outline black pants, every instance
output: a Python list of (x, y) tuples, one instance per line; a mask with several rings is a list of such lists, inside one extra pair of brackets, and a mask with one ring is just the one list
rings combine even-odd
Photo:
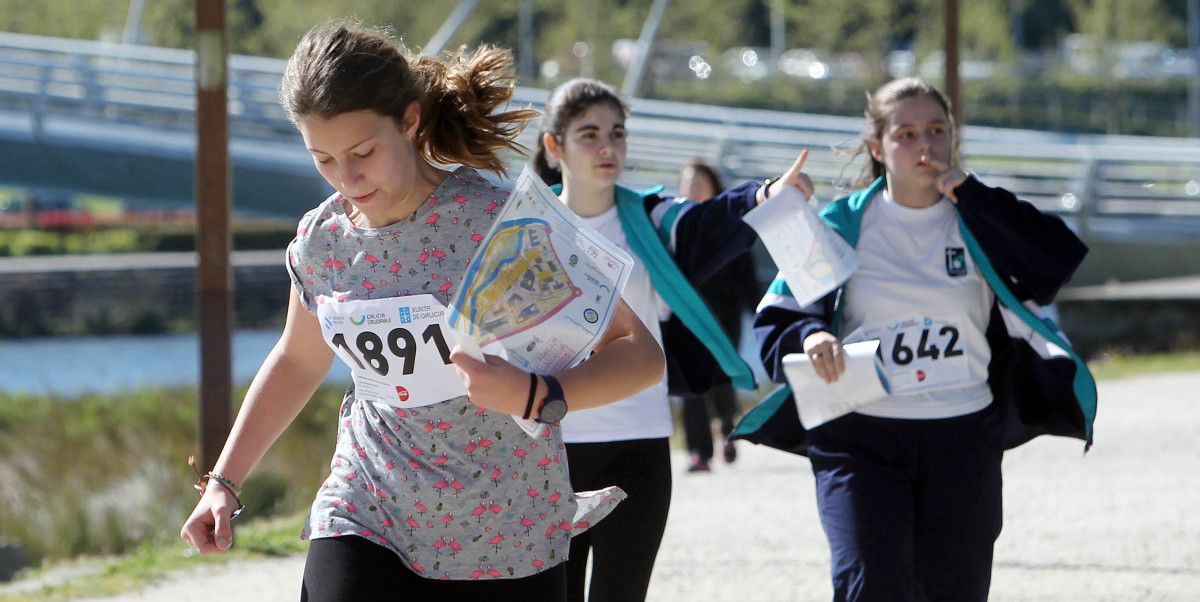
[(404, 565), (393, 551), (357, 536), (315, 539), (310, 542), (304, 573), (300, 602), (414, 601), (479, 599), (494, 602), (502, 601), (523, 602), (564, 600), (566, 596), (566, 564), (562, 563), (533, 576), (516, 579), (497, 579), (461, 581), (446, 581), (422, 577)]
[(993, 547), (1002, 527), (1002, 450), (986, 435), (986, 410), (969, 415), (939, 420), (889, 419), (850, 414), (809, 431), (809, 455), (816, 482), (818, 509), (830, 547), (835, 601), (943, 601), (966, 602), (987, 600), (990, 585)]
[(589, 602), (636, 602), (645, 599), (653, 566), (666, 524), (671, 494), (670, 452), (667, 438), (597, 443), (566, 444), (572, 486), (577, 492), (619, 485), (628, 495), (609, 515), (586, 531), (572, 539), (568, 567), (568, 599), (574, 602), (585, 600), (585, 574), (590, 550), (593, 561), (590, 589), (587, 595)]
[(716, 385), (703, 395), (688, 395), (682, 397), (682, 418), (684, 429), (685, 441), (688, 451), (698, 454), (701, 459), (708, 461), (714, 457), (714, 448), (708, 409), (710, 403), (720, 423), (720, 431), (723, 437), (727, 437), (733, 430), (736, 411), (736, 394), (730, 382)]

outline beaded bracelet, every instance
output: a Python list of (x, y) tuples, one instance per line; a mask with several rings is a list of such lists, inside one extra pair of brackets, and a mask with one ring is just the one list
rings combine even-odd
[(240, 492), (236, 486), (228, 479), (217, 473), (211, 471), (202, 476), (200, 481), (195, 486), (202, 496), (209, 481), (215, 481), (224, 487), (233, 495), (238, 506), (233, 512), (230, 519), (233, 519), (239, 516), (245, 508), (244, 504), (240, 501)]
[(231, 480), (217, 473), (210, 471), (206, 475), (210, 479), (216, 481), (232, 492), (236, 497), (240, 497), (240, 488), (236, 487)]
[[(245, 508), (244, 504), (240, 501), (240, 489), (229, 479), (217, 473), (210, 471), (203, 475), (199, 475), (197, 470), (198, 478), (193, 487), (202, 497), (205, 492), (209, 481), (215, 481), (224, 487), (233, 495), (238, 506), (233, 512), (230, 519), (238, 517)], [(194, 456), (189, 456), (188, 461), (189, 465), (195, 469), (195, 461)]]

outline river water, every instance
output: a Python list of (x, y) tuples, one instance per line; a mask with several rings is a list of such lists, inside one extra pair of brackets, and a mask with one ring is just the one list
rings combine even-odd
[[(131, 336), (57, 337), (26, 339), (0, 339), (0, 393), (19, 393), (72, 396), (90, 392), (113, 393), (148, 387), (176, 387), (197, 386), (199, 381), (199, 342), (196, 333)], [(236, 331), (232, 339), (234, 385), (248, 383), (278, 339), (280, 330), (247, 330)], [(753, 337), (742, 336), (738, 351), (752, 367), (759, 383), (768, 380), (756, 356)], [(329, 383), (344, 385), (350, 383), (350, 370), (342, 361), (335, 359), (325, 381)], [(742, 333), (752, 332), (749, 314), (743, 316)]]
[[(64, 337), (0, 340), (0, 392), (71, 396), (89, 392), (113, 393), (147, 387), (174, 387), (197, 386), (199, 377), (199, 343), (196, 333), (142, 336)], [(278, 330), (240, 330), (233, 335), (233, 377), (236, 384), (248, 383), (279, 337)], [(349, 370), (340, 362), (335, 362), (326, 382), (349, 383)]]

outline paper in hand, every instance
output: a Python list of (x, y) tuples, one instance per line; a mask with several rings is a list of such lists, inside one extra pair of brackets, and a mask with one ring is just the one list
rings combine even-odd
[(811, 363), (811, 359), (805, 354), (788, 354), (783, 359), (783, 370), (792, 390), (801, 423), (808, 430), (883, 398), (889, 394), (890, 388), (880, 360), (876, 354), (879, 344), (877, 339), (843, 345), (842, 349), (846, 370), (834, 383), (826, 383), (817, 373)]
[(778, 267), (794, 298), (802, 306), (812, 303), (847, 281), (858, 265), (858, 259), (853, 249), (819, 217), (816, 211), (803, 197), (802, 192), (791, 186), (784, 186), (781, 191), (745, 215), (742, 219), (756, 231)]

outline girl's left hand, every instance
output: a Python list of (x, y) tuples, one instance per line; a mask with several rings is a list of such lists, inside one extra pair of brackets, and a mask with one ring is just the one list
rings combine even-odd
[(455, 365), (456, 371), (466, 387), (469, 399), (473, 403), (491, 410), (518, 416), (522, 415), (527, 401), (530, 383), (529, 373), (518, 368), (497, 356), (484, 354), (486, 362), (478, 362), (457, 345), (451, 350), (450, 359)]
[(936, 176), (935, 184), (936, 188), (953, 203), (957, 204), (958, 200), (953, 190), (966, 180), (967, 174), (956, 166), (952, 167), (925, 154), (921, 159), (940, 173)]

